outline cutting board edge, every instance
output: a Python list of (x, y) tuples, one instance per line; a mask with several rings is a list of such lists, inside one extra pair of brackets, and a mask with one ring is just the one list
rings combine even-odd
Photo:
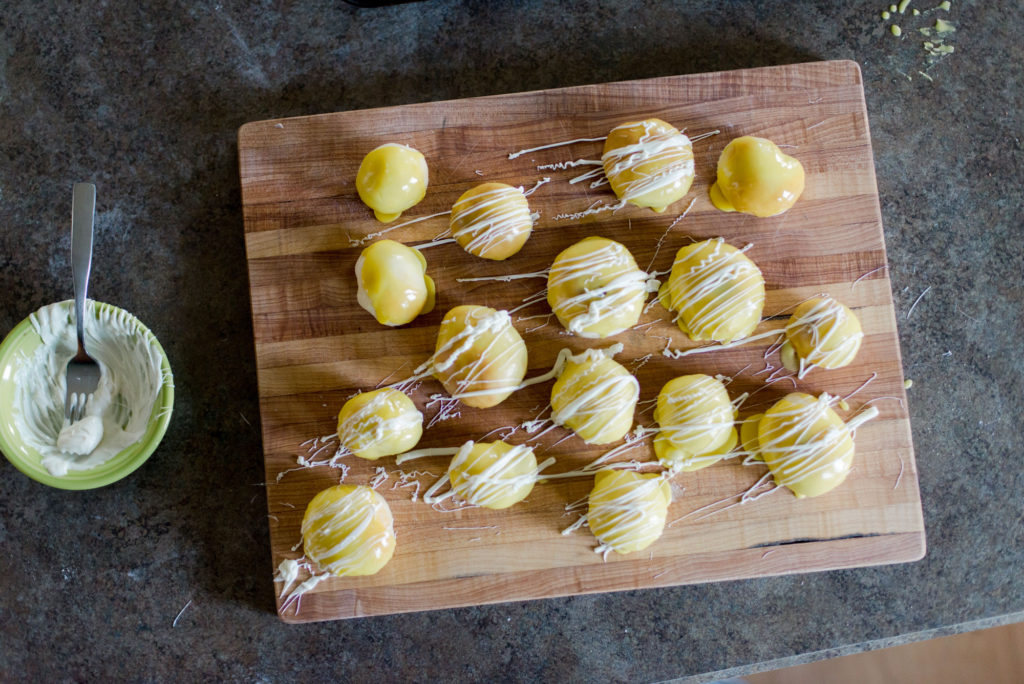
[[(758, 547), (744, 550), (749, 553), (762, 554), (761, 561), (774, 550), (787, 549), (792, 557), (781, 566), (767, 571), (757, 567), (758, 560), (745, 560), (736, 571), (713, 575), (701, 570), (693, 570), (694, 579), (673, 579), (666, 571), (666, 580), (637, 587), (610, 587), (604, 584), (527, 594), (525, 590), (492, 594), (486, 597), (458, 598), (468, 594), (461, 584), (479, 578), (469, 577), (392, 586), (331, 591), (305, 596), (307, 603), (298, 617), (289, 613), (291, 607), (282, 612), (280, 598), (275, 599), (279, 620), (288, 624), (302, 624), (334, 620), (344, 620), (490, 605), (533, 601), (584, 595), (619, 593), (625, 591), (650, 590), (723, 582), (917, 562), (923, 559), (927, 552), (926, 532), (922, 529), (918, 531), (901, 532), (863, 537)], [(378, 598), (379, 608), (366, 610), (368, 594), (384, 594), (390, 591), (429, 594), (434, 604), (415, 605), (403, 598), (401, 608), (389, 602), (386, 597)], [(309, 600), (318, 596), (322, 599), (342, 598), (344, 603), (363, 608), (346, 611), (328, 610), (321, 614), (307, 609)], [(569, 567), (553, 570), (526, 571), (501, 576), (517, 585), (528, 582), (530, 577), (558, 571), (570, 573)], [(684, 557), (687, 564), (714, 563), (716, 558), (736, 555), (734, 550)], [(880, 555), (866, 563), (862, 556), (876, 546), (881, 548)], [(807, 563), (806, 553), (820, 553), (820, 561)], [(449, 595), (452, 600), (438, 604), (438, 596)], [(598, 572), (609, 566), (589, 566)], [(451, 585), (447, 592), (435, 585)]]

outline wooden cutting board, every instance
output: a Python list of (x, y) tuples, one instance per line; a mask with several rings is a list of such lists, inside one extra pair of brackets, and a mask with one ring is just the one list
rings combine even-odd
[[(412, 498), (416, 485), (404, 486), (392, 457), (372, 463), (349, 456), (346, 483), (367, 484), (380, 466), (389, 478), (376, 487), (393, 509), (398, 544), (394, 559), (375, 577), (328, 579), (301, 600), (301, 611), (280, 610), (283, 620), (300, 622), (908, 561), (924, 556), (925, 538), (860, 69), (854, 62), (838, 61), (663, 78), (250, 123), (239, 131), (239, 152), (274, 567), (284, 558), (295, 558), (303, 509), (315, 493), (338, 482), (341, 471), (324, 467), (290, 471), (312, 438), (334, 433), (337, 411), (352, 394), (400, 379), (431, 354), (440, 318), (453, 306), (470, 303), (510, 309), (543, 287), (543, 280), (456, 282), (460, 279), (545, 270), (559, 251), (589, 234), (614, 238), (629, 247), (641, 267), (667, 271), (677, 250), (694, 239), (722, 236), (735, 245), (754, 244), (747, 254), (763, 269), (768, 292), (761, 331), (781, 327), (796, 303), (815, 293), (827, 292), (856, 309), (867, 335), (855, 364), (835, 371), (813, 370), (803, 381), (764, 382), (781, 362), (765, 353), (769, 342), (671, 360), (661, 350), (693, 347), (656, 304), (636, 328), (604, 342), (567, 336), (555, 319), (534, 318), (550, 312), (542, 301), (513, 316), (529, 348), (529, 377), (546, 371), (564, 345), (576, 350), (622, 342), (626, 350), (617, 358), (639, 377), (642, 403), (674, 376), (697, 372), (730, 376), (729, 393), (754, 392), (740, 416), (752, 414), (792, 390), (850, 395), (847, 419), (871, 399), (882, 414), (858, 430), (854, 471), (842, 486), (821, 498), (798, 501), (786, 490), (720, 511), (766, 472), (733, 460), (675, 477), (669, 528), (648, 551), (602, 559), (588, 530), (560, 534), (577, 518), (565, 506), (589, 493), (592, 477), (538, 484), (527, 501), (503, 512), (475, 508), (442, 513)], [(463, 191), (486, 180), (530, 187), (545, 175), (553, 179), (529, 198), (541, 217), (523, 251), (504, 263), (471, 257), (455, 244), (431, 245), (424, 253), (439, 290), (437, 310), (401, 328), (384, 328), (357, 305), (353, 268), (360, 251), (349, 242), (382, 229), (354, 191), (355, 173), (364, 154), (383, 142), (402, 142), (423, 151), (431, 167), (428, 196), (399, 221), (447, 211)], [(601, 155), (601, 141), (525, 153), (510, 162), (508, 153), (560, 141), (601, 137), (620, 122), (647, 117), (663, 118), (694, 136), (717, 129), (722, 132), (695, 144), (696, 180), (689, 195), (660, 215), (633, 206), (578, 221), (555, 218), (614, 198), (608, 189), (566, 182), (579, 171), (538, 171), (537, 165)], [(763, 219), (715, 211), (707, 197), (720, 150), (734, 137), (748, 134), (771, 138), (803, 162), (808, 189), (793, 209), (779, 217)], [(426, 431), (419, 447), (451, 447), (534, 417), (547, 404), (550, 382), (525, 389), (491, 410), (463, 409), (459, 418), (439, 422)], [(607, 449), (586, 444), (557, 428), (538, 442), (538, 455), (558, 457), (554, 473), (586, 464)], [(386, 236), (412, 245), (428, 241), (448, 226), (444, 216), (395, 229)], [(405, 472), (420, 471), (421, 491), (446, 470), (448, 458), (429, 458), (404, 465)], [(441, 385), (430, 379), (411, 394), (429, 421), (438, 409), (426, 403)], [(637, 413), (637, 423), (652, 425), (650, 408)], [(653, 455), (646, 446), (630, 454), (641, 461)], [(689, 214), (675, 222), (694, 198)]]

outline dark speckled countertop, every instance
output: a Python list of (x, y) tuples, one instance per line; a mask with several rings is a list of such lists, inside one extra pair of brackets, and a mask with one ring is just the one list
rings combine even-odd
[[(890, 36), (877, 2), (580, 2), (434, 0), (382, 9), (357, 9), (343, 3), (40, 2), (15, 0), (0, 11), (0, 327), (3, 334), (38, 306), (70, 296), (68, 217), (73, 180), (94, 180), (99, 188), (97, 248), (91, 294), (135, 312), (163, 340), (176, 374), (177, 406), (164, 444), (144, 467), (119, 484), (78, 494), (48, 489), (0, 461), (0, 681), (173, 680), (657, 680), (759, 669), (1024, 618), (1024, 440), (1020, 409), (1024, 388), (1024, 192), (1024, 20), (1015, 2), (953, 2), (951, 13), (902, 18), (904, 38)], [(279, 623), (274, 611), (236, 150), (236, 128), (250, 120), (665, 75), (817, 60), (856, 59), (863, 69), (906, 373), (929, 544), (926, 560), (907, 565), (296, 626)], [(956, 24), (955, 53), (927, 70), (916, 28), (940, 15)], [(909, 306), (930, 287), (908, 319)]]

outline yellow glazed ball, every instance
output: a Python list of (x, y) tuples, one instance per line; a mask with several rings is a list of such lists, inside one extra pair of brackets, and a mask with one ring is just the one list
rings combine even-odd
[(735, 412), (724, 385), (720, 380), (703, 374), (696, 374), (677, 377), (665, 384), (658, 396), (654, 417), (659, 426), (654, 442), (655, 451), (662, 465), (674, 471), (691, 471), (710, 466), (725, 456), (737, 444), (737, 432), (734, 426)]
[(632, 427), (635, 409), (639, 395), (639, 383), (629, 371), (602, 351), (590, 349), (580, 354), (569, 357), (551, 390), (552, 421), (557, 424), (569, 428), (588, 444), (605, 444), (621, 440)]
[(439, 329), (433, 361), (433, 375), (440, 381), (451, 396), (469, 406), (477, 408), (486, 408), (496, 405), (508, 397), (522, 382), (527, 369), (527, 349), (520, 335), (512, 325), (508, 312), (475, 305), (464, 305), (453, 308), (446, 314)]
[(819, 496), (832, 490), (844, 481), (850, 470), (854, 454), (854, 443), (848, 427), (829, 405), (827, 394), (818, 398), (804, 393), (791, 393), (778, 401), (768, 409), (757, 424), (757, 445), (760, 456), (769, 467), (777, 485), (787, 487), (799, 498)]
[(629, 250), (618, 242), (602, 237), (588, 237), (562, 251), (555, 259), (549, 271), (547, 300), (563, 327), (577, 335), (589, 338), (603, 338), (617, 334), (635, 325), (641, 315), (648, 292), (648, 276), (637, 265)]
[(674, 313), (677, 326), (693, 340), (707, 340), (726, 343), (745, 338), (753, 332), (760, 320), (765, 298), (764, 280), (759, 268), (739, 250), (718, 238), (687, 245), (678, 251), (668, 279), (659, 292), (659, 299), (664, 307)]
[(717, 181), (710, 190), (711, 200), (718, 209), (728, 212), (737, 211), (760, 217), (766, 217), (781, 214), (793, 206), (804, 190), (805, 176), (802, 164), (796, 159), (783, 153), (775, 143), (764, 138), (745, 136), (733, 140), (722, 150), (717, 169)]
[(390, 222), (398, 218), (401, 214), (421, 201), (425, 195), (428, 184), (428, 166), (422, 153), (409, 146), (389, 142), (376, 148), (364, 157), (357, 173), (356, 186), (360, 199), (373, 210), (377, 219), (382, 222)]
[(338, 436), (341, 447), (359, 457), (370, 460), (402, 453), (415, 447), (422, 435), (422, 414), (407, 395), (395, 389), (385, 388), (360, 394), (346, 401), (339, 413), (337, 426)]
[(614, 128), (607, 136), (602, 157), (603, 168), (613, 190), (619, 199), (640, 207), (648, 207), (658, 213), (664, 212), (667, 207), (681, 198), (688, 192), (694, 178), (694, 160), (691, 142), (688, 137), (660, 118), (641, 121), (625, 123)]
[(864, 336), (858, 318), (850, 308), (830, 297), (826, 296), (805, 301), (796, 308), (785, 329), (786, 342), (780, 352), (785, 365), (790, 371), (800, 371), (801, 375), (812, 367), (831, 369), (841, 368), (851, 363), (856, 356)]
[(471, 441), (463, 445), (450, 464), (448, 472), (454, 494), (469, 503), (492, 509), (505, 509), (525, 499), (531, 492), (537, 479), (538, 465), (532, 448), (522, 445), (513, 446), (502, 441), (486, 443), (475, 443)]
[(661, 536), (665, 526), (667, 511), (672, 499), (670, 487), (667, 479), (657, 474), (643, 474), (628, 470), (602, 469), (596, 473), (594, 486), (589, 496), (587, 524), (594, 535), (602, 545), (620, 554), (624, 554), (641, 550), (649, 546)]
[(525, 193), (520, 189), (501, 183), (485, 183), (466, 191), (453, 205), (450, 222), (450, 232), (459, 245), (473, 255), (492, 260), (504, 260), (520, 251), (532, 233), (533, 221)]
[(386, 500), (368, 486), (338, 485), (319, 492), (310, 502), (303, 518), (301, 530), (305, 555), (324, 571), (336, 576), (358, 576), (375, 574), (386, 565), (393, 555), (396, 544), (392, 514)]
[(360, 306), (374, 316), (379, 323), (390, 326), (398, 326), (411, 322), (418, 315), (428, 313), (433, 309), (436, 295), (434, 282), (426, 273), (427, 263), (421, 252), (391, 240), (381, 240), (366, 247), (357, 260), (355, 267), (357, 283), (357, 300)]

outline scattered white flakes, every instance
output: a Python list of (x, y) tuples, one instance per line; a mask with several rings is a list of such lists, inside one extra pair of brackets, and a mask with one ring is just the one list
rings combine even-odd
[(906, 315), (906, 319), (909, 319), (914, 310), (918, 304), (923, 298), (932, 288), (932, 286), (928, 286), (925, 290), (921, 292), (908, 311)]
[(281, 123), (277, 123), (276, 125), (275, 123), (275, 128), (282, 129), (284, 128), (284, 125)]
[(811, 130), (820, 126), (826, 123), (826, 119), (807, 127), (805, 130)]
[(947, 350), (946, 352), (941, 355), (944, 357), (950, 357), (954, 354), (953, 353), (951, 350)]
[(296, 508), (294, 504), (286, 502), (282, 502), (281, 505), (284, 506), (294, 509)]
[(477, 170), (474, 171), (475, 174), (479, 176), (483, 176), (484, 175), (482, 170), (477, 169)]
[(276, 515), (270, 514), (269, 513), (267, 517), (270, 519), (273, 519), (274, 521), (279, 523), (280, 522)]
[(656, 579), (668, 573), (670, 571), (666, 570), (661, 572), (660, 572), (652, 576), (652, 579)]
[(179, 612), (172, 623), (172, 628), (176, 627), (180, 619), (185, 612), (188, 607), (193, 603), (193, 599), (189, 599), (188, 601)]
[(861, 281), (871, 275), (879, 271), (886, 269), (888, 265), (883, 265), (879, 267), (865, 273), (859, 277), (853, 282), (851, 286), (851, 290)]
[(897, 451), (897, 455), (900, 461), (900, 469), (897, 477), (893, 487), (894, 490), (899, 487), (904, 471), (905, 467), (905, 463), (902, 456)]
[(581, 138), (544, 145), (532, 148), (523, 149), (509, 154), (507, 158), (511, 160), (515, 159), (527, 153), (569, 145), (581, 142), (595, 142), (605, 140), (607, 136), (603, 136), (596, 138)]
[(926, 73), (922, 71), (918, 70), (918, 72), (917, 73), (926, 79), (931, 82), (935, 81), (934, 80), (931, 76)]
[(769, 550), (764, 552), (761, 558), (762, 559), (764, 559), (773, 553), (774, 553), (779, 550), (777, 549), (771, 549)]
[(252, 427), (251, 423), (249, 421), (240, 410), (239, 414), (243, 422), (250, 427)]

